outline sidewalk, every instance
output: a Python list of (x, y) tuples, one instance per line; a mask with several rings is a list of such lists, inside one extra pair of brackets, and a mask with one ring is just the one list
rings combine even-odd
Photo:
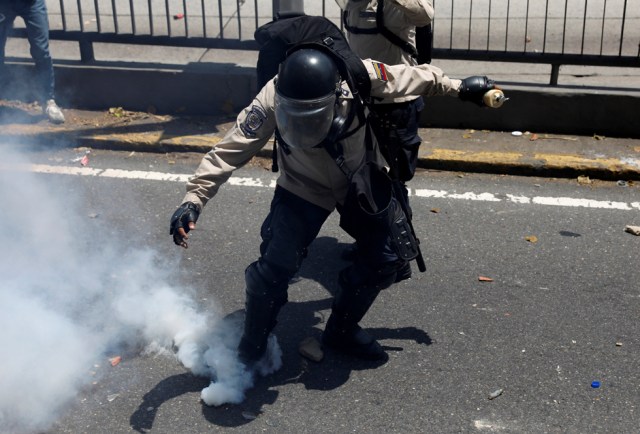
[[(420, 152), (420, 166), (427, 169), (502, 174), (547, 176), (572, 178), (580, 176), (610, 180), (640, 180), (640, 140), (593, 136), (551, 135), (524, 131), (522, 135), (509, 131), (498, 131), (432, 128), (419, 131), (423, 140)], [(83, 147), (112, 150), (169, 153), (188, 152), (205, 153), (223, 137), (235, 120), (235, 116), (159, 115), (113, 108), (98, 111), (63, 109), (67, 122), (62, 125), (52, 125), (43, 118), (37, 107), (0, 100), (0, 143), (36, 144), (40, 146), (71, 147)], [(271, 158), (270, 144), (258, 156)]]

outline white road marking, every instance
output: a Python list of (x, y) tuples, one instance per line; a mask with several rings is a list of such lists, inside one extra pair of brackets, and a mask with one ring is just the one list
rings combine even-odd
[[(548, 197), (540, 196), (530, 197), (507, 194), (507, 201), (522, 204), (533, 204), (553, 206), (576, 207), (623, 210), (640, 210), (640, 202), (633, 202), (629, 203), (625, 202), (603, 201), (579, 198), (561, 197)], [(459, 199), (477, 201), (500, 202), (503, 200), (492, 193), (475, 193), (471, 192), (461, 193), (450, 193), (440, 190), (416, 189), (414, 195), (418, 197)]]
[[(175, 174), (151, 171), (136, 171), (117, 169), (100, 169), (84, 167), (59, 166), (39, 164), (23, 165), (16, 164), (12, 165), (0, 163), (0, 170), (7, 171), (27, 171), (37, 173), (80, 176), (90, 176), (120, 179), (134, 179), (177, 182), (186, 183), (192, 174)], [(521, 204), (532, 204), (552, 206), (575, 207), (620, 210), (640, 210), (640, 202), (631, 202), (603, 201), (580, 198), (535, 196), (531, 197), (506, 194), (506, 201)], [(492, 193), (485, 192), (481, 193), (468, 192), (462, 193), (452, 193), (444, 190), (414, 189), (412, 196), (424, 198), (444, 198), (460, 200), (491, 202), (501, 202), (505, 200)], [(265, 188), (275, 188), (275, 180), (271, 179), (266, 181), (259, 178), (245, 177), (231, 177), (228, 182), (232, 185)]]

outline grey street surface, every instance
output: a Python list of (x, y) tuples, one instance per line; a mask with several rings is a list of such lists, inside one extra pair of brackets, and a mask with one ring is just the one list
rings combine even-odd
[[(259, 227), (268, 210), (275, 176), (260, 158), (238, 172), (203, 212), (187, 251), (174, 246), (168, 233), (168, 219), (183, 197), (185, 179), (194, 172), (202, 153), (220, 140), (237, 114), (254, 96), (256, 52), (94, 43), (96, 62), (80, 63), (77, 42), (52, 41), (59, 100), (68, 121), (63, 125), (49, 125), (29, 102), (31, 60), (25, 39), (10, 39), (6, 48), (15, 82), (8, 95), (25, 103), (0, 105), (0, 218), (5, 228), (0, 237), (2, 356), (0, 360), (0, 408), (0, 433), (173, 433), (236, 432), (317, 433), (322, 432), (633, 433), (640, 424), (639, 324), (640, 299), (639, 237), (625, 232), (626, 225), (640, 226), (640, 173), (637, 116), (640, 76), (638, 68), (562, 66), (557, 87), (548, 86), (550, 65), (434, 60), (453, 78), (485, 73), (496, 80), (512, 98), (502, 110), (480, 110), (443, 97), (429, 100), (422, 126), (421, 169), (410, 185), (416, 230), (420, 237), (428, 270), (383, 292), (363, 323), (391, 354), (388, 363), (372, 366), (327, 351), (320, 363), (301, 357), (297, 346), (307, 337), (319, 338), (328, 316), (338, 271), (348, 264), (340, 256), (351, 240), (340, 231), (335, 215), (327, 222), (290, 290), (276, 330), (284, 366), (273, 375), (259, 379), (241, 404), (209, 407), (201, 399), (201, 391), (210, 385), (210, 377), (195, 375), (182, 361), (207, 349), (184, 343), (207, 341), (209, 333), (229, 335), (222, 326), (243, 312), (245, 267), (258, 257)], [(579, 51), (582, 25), (588, 54), (605, 32), (604, 53), (616, 52), (622, 1), (609, 1), (606, 24), (598, 20), (593, 1), (587, 11), (571, 3), (550, 3), (549, 39), (542, 36), (545, 2), (503, 1), (437, 3), (437, 38), (451, 30), (451, 45), (506, 49)], [(64, 3), (70, 30), (79, 27), (78, 4), (87, 30), (96, 28), (92, 10), (99, 6), (105, 31), (111, 24), (110, 7), (116, 7), (121, 32), (130, 31), (129, 7), (141, 17), (150, 6), (156, 31), (169, 24), (174, 35), (202, 19), (197, 9), (206, 2), (112, 1), (48, 1), (52, 28), (61, 27), (60, 9)], [(270, 2), (224, 2), (219, 16), (208, 1), (207, 23), (222, 23), (225, 37), (252, 39), (254, 7), (265, 22), (271, 14)], [(338, 17), (334, 1), (308, 2), (307, 13)], [(488, 22), (487, 40), (469, 40), (468, 25), (481, 31)], [(14, 161), (11, 143), (17, 144), (25, 161)], [(147, 17), (136, 21), (138, 32), (149, 31)], [(636, 45), (623, 44), (622, 53), (637, 53)], [(185, 20), (166, 20), (174, 13), (187, 12)], [(640, 28), (632, 25), (625, 30), (632, 40)], [(638, 21), (638, 11), (629, 6), (627, 17)], [(507, 8), (512, 36), (505, 39)], [(548, 177), (513, 177), (513, 173)]]
[[(637, 184), (597, 181), (581, 185), (574, 179), (530, 178), (421, 170), (411, 183), (415, 230), (420, 236), (428, 269), (383, 292), (363, 323), (388, 350), (391, 360), (377, 367), (328, 352), (319, 364), (300, 357), (297, 345), (307, 336), (319, 337), (328, 315), (337, 271), (346, 265), (339, 255), (350, 241), (339, 229), (335, 215), (326, 223), (291, 289), (275, 332), (283, 352), (283, 367), (273, 375), (259, 379), (242, 404), (208, 408), (200, 400), (200, 391), (209, 385), (209, 379), (194, 376), (168, 352), (149, 351), (148, 342), (130, 338), (75, 373), (79, 385), (69, 405), (61, 409), (49, 433), (144, 432), (164, 433), (243, 432), (381, 432), (632, 433), (639, 427), (640, 378), (636, 363), (640, 356), (638, 237), (624, 232), (625, 225), (640, 225), (640, 197)], [(79, 222), (73, 235), (77, 243), (106, 256), (109, 251), (149, 250), (155, 253), (162, 268), (139, 269), (130, 276), (131, 288), (151, 271), (161, 277), (148, 284), (171, 287), (195, 303), (198, 312), (224, 316), (243, 309), (243, 269), (257, 257), (260, 225), (268, 210), (274, 176), (257, 161), (236, 173), (237, 180), (224, 186), (200, 218), (188, 251), (175, 247), (168, 234), (168, 219), (184, 194), (184, 182), (174, 174), (192, 174), (199, 160), (199, 153), (154, 154), (92, 150), (86, 168), (78, 162), (83, 150), (37, 148), (27, 153), (32, 165), (22, 169), (43, 188), (39, 195), (57, 198), (66, 208), (66, 220)], [(104, 274), (93, 273), (88, 257), (67, 268), (67, 279), (81, 274), (88, 288), (119, 272), (117, 262), (105, 264)], [(119, 317), (107, 309), (107, 326), (115, 326)], [(148, 307), (142, 303), (131, 308), (142, 316)], [(108, 360), (117, 354), (123, 358), (113, 367)], [(54, 366), (61, 353), (45, 362)], [(1, 165), (0, 174), (14, 170)]]

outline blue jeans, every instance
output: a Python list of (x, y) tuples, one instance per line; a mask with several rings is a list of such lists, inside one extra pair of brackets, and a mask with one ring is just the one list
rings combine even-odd
[(38, 89), (38, 94), (43, 102), (49, 99), (54, 99), (54, 70), (49, 48), (49, 28), (47, 8), (44, 0), (0, 0), (0, 83), (6, 83), (7, 79), (5, 65), (5, 46), (8, 35), (16, 18), (21, 17), (25, 22), (30, 48), (30, 53), (35, 63), (36, 77)]

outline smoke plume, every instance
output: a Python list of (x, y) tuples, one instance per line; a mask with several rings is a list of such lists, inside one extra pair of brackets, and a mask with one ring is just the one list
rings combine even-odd
[[(46, 430), (65, 413), (80, 391), (92, 378), (88, 374), (96, 360), (104, 360), (111, 350), (122, 346), (144, 348), (178, 358), (184, 366), (196, 375), (212, 378), (212, 384), (201, 392), (203, 401), (210, 405), (241, 402), (247, 389), (253, 386), (253, 377), (237, 359), (236, 348), (240, 338), (242, 318), (225, 319), (219, 313), (200, 310), (189, 291), (168, 284), (171, 271), (177, 265), (158, 255), (152, 248), (128, 247), (136, 244), (117, 236), (117, 231), (106, 228), (109, 223), (80, 215), (80, 198), (70, 195), (52, 182), (53, 175), (32, 174), (26, 169), (28, 162), (6, 145), (2, 145), (3, 160), (0, 164), (0, 219), (4, 230), (0, 232), (0, 343), (4, 351), (0, 361), (0, 431), (22, 433)], [(258, 367), (258, 373), (265, 375), (281, 367), (281, 353), (273, 336), (269, 345), (269, 358)]]

